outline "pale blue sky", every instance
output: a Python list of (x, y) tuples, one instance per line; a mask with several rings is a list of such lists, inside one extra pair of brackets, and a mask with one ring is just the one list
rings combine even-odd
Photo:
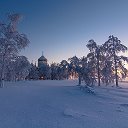
[(75, 55), (79, 57), (86, 55), (88, 51), (86, 45), (88, 40), (93, 39), (99, 44), (103, 43), (108, 40), (108, 36), (112, 34), (120, 39), (124, 45), (128, 46), (128, 0), (0, 0), (0, 17), (3, 21), (3, 18), (6, 13), (21, 13), (24, 17), (22, 21), (19, 25), (19, 31), (25, 33), (28, 37), (31, 42), (29, 46), (24, 50), (20, 53), (24, 55), (31, 61), (36, 61), (41, 55), (43, 50), (45, 56), (48, 60), (49, 63), (54, 62), (59, 62), (63, 59), (67, 59)]

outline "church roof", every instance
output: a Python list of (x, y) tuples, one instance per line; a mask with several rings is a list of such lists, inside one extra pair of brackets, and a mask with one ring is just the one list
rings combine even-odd
[(47, 61), (47, 60), (43, 55), (37, 60), (40, 61)]

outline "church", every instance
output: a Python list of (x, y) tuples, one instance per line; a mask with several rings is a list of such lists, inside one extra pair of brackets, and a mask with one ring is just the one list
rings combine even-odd
[(32, 79), (39, 80), (37, 79), (44, 80), (51, 79), (51, 69), (49, 65), (47, 60), (43, 54), (41, 55), (43, 56), (39, 57), (37, 67), (35, 62), (35, 66), (32, 62), (31, 67), (31, 68), (29, 72), (29, 76), (28, 74), (27, 79)]
[(47, 60), (43, 55), (42, 53), (42, 55), (38, 60), (38, 66), (39, 68), (45, 65), (48, 65)]
[(43, 80), (50, 79), (50, 78), (51, 74), (50, 76), (51, 71), (50, 73), (50, 68), (47, 62), (47, 60), (44, 56), (43, 53), (42, 55), (38, 60), (38, 67), (39, 75), (39, 79), (45, 79)]

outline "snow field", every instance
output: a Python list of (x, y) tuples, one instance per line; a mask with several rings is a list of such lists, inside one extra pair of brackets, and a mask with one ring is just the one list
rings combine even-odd
[(127, 124), (128, 116), (128, 90), (126, 87), (127, 83), (120, 86), (123, 88), (109, 87), (95, 87), (94, 90), (95, 94), (90, 94), (80, 89), (77, 85), (77, 81), (70, 81), (63, 80), (59, 81), (25, 81), (13, 83), (9, 83), (7, 82), (5, 87), (0, 89), (0, 128), (128, 128), (128, 122)]

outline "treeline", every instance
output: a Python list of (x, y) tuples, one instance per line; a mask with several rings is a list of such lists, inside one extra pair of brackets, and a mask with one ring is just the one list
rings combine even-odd
[(116, 86), (118, 86), (118, 81), (119, 79), (123, 79), (127, 77), (128, 71), (125, 65), (127, 62), (128, 64), (128, 58), (122, 55), (119, 54), (122, 52), (126, 52), (128, 48), (122, 44), (120, 40), (112, 35), (113, 36), (109, 36), (108, 40), (104, 43), (102, 45), (98, 45), (94, 40), (89, 40), (86, 46), (89, 50), (89, 53), (85, 56), (81, 58), (79, 58), (75, 56), (71, 58), (68, 59), (68, 61), (64, 60), (63, 60), (59, 63), (54, 63), (49, 66), (47, 65), (42, 65), (42, 67), (36, 67), (36, 66), (32, 64), (31, 67), (29, 74), (27, 77), (27, 79), (46, 79), (57, 80), (70, 79), (74, 79), (79, 78), (79, 84), (81, 84), (81, 81), (84, 81), (86, 85), (92, 86), (96, 83), (98, 83), (98, 86), (100, 86), (102, 82), (103, 83), (107, 85), (115, 82)]

